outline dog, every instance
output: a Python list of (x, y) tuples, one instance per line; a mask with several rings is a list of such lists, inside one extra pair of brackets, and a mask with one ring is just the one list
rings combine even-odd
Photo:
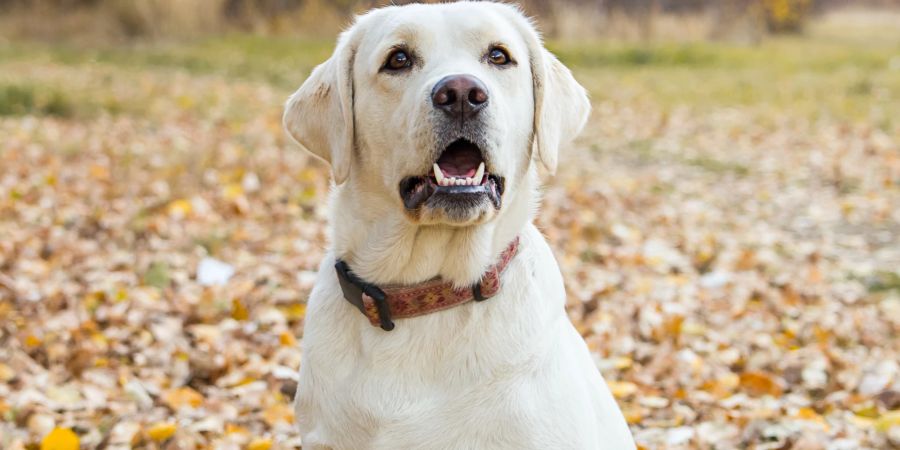
[(582, 130), (591, 109), (586, 93), (565, 66), (545, 48), (531, 21), (514, 6), (487, 1), (383, 7), (360, 16), (339, 38), (332, 57), (317, 67), (287, 102), (283, 118), (286, 131), (301, 146), (330, 165), (334, 182), (329, 201), (329, 246), (309, 298), (302, 345), (303, 355), (294, 410), (305, 449), (634, 449), (628, 425), (578, 333), (566, 316), (563, 278), (548, 244), (532, 222), (539, 202), (538, 165), (554, 174), (560, 149)]

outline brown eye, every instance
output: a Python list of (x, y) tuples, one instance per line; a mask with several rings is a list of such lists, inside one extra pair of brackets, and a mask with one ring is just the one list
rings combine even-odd
[(505, 50), (498, 48), (494, 48), (489, 51), (488, 55), (488, 59), (492, 64), (497, 65), (504, 65), (509, 64), (510, 60), (509, 56)]
[(385, 64), (384, 68), (390, 70), (401, 70), (407, 68), (411, 66), (411, 59), (405, 51), (401, 50), (396, 50), (390, 54)]

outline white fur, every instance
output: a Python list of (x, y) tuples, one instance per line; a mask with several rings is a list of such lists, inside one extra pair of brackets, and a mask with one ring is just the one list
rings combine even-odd
[[(558, 149), (578, 133), (586, 120), (590, 106), (583, 89), (544, 47), (528, 20), (515, 8), (500, 3), (462, 3), (389, 7), (364, 14), (339, 40), (333, 57), (317, 68), (289, 101), (283, 118), (288, 131), (301, 145), (331, 164), (336, 183), (330, 199), (331, 248), (321, 266), (309, 303), (303, 341), (304, 352), (295, 412), (305, 448), (370, 449), (634, 449), (629, 429), (581, 338), (567, 318), (562, 277), (547, 243), (531, 222), (538, 203), (536, 159), (551, 172), (555, 170)], [(404, 176), (427, 173), (435, 158), (429, 92), (438, 79), (457, 72), (475, 75), (488, 86), (492, 98), (481, 116), (491, 143), (481, 150), (489, 156), (494, 172), (507, 178), (502, 209), (477, 211), (468, 220), (449, 222), (436, 210), (414, 219), (406, 215), (396, 187)], [(414, 284), (440, 275), (460, 286), (473, 284), (515, 236), (521, 238), (520, 251), (505, 271), (499, 294), (485, 302), (471, 303), (416, 318), (396, 320), (396, 328), (388, 333), (372, 325), (344, 299), (333, 268), (336, 254), (349, 263), (354, 272), (369, 282)], [(401, 77), (378, 72), (390, 48), (400, 41), (414, 48), (421, 64)], [(500, 69), (481, 59), (489, 45), (503, 43), (519, 65)]]

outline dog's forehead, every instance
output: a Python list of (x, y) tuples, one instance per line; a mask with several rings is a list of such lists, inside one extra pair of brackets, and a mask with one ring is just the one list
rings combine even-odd
[(520, 14), (511, 7), (498, 4), (461, 2), (446, 4), (418, 4), (382, 9), (369, 19), (375, 22), (367, 29), (365, 43), (376, 53), (398, 45), (404, 45), (421, 51), (476, 48), (480, 50), (493, 42), (513, 47), (524, 47), (524, 42), (510, 18), (510, 14)]

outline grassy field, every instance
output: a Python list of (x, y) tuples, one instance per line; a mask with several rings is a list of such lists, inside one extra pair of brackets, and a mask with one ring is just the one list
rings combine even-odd
[[(549, 42), (591, 93), (595, 110), (585, 134), (563, 155), (560, 172), (548, 181), (539, 224), (550, 240), (568, 283), (570, 312), (622, 406), (640, 444), (646, 448), (883, 448), (900, 442), (900, 44), (894, 14), (825, 17), (803, 35), (767, 39), (756, 45), (703, 42)], [(54, 428), (73, 429), (84, 448), (291, 448), (299, 446), (289, 407), (306, 296), (325, 243), (323, 208), (329, 184), (327, 169), (290, 145), (280, 129), (281, 105), (312, 68), (330, 54), (333, 40), (236, 35), (185, 42), (83, 46), (0, 40), (0, 448), (36, 446)], [(236, 273), (223, 285), (204, 285), (197, 271), (205, 257), (232, 265)]]

